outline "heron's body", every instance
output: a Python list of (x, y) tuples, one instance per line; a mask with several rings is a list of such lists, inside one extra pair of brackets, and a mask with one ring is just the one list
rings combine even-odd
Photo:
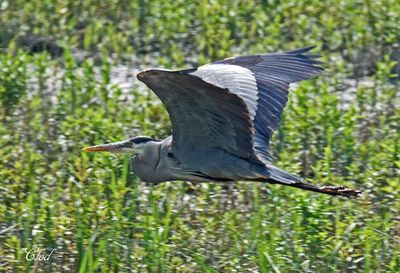
[[(161, 182), (177, 180), (187, 180), (200, 182), (209, 181), (260, 181), (268, 179), (269, 175), (269, 171), (267, 167), (262, 164), (257, 164), (235, 156), (217, 148), (208, 150), (210, 155), (209, 159), (204, 158), (191, 162), (181, 162), (178, 157), (171, 153), (170, 148), (172, 137), (169, 137), (160, 142), (150, 141), (144, 144), (142, 151), (133, 156), (131, 160), (131, 166), (133, 171), (142, 181), (149, 182)], [(153, 156), (155, 154), (158, 156)]]
[(203, 181), (260, 181), (281, 184), (334, 195), (355, 195), (359, 192), (342, 187), (325, 187), (321, 188), (305, 183), (303, 179), (278, 168), (272, 164), (272, 157), (269, 151), (269, 143), (273, 133), (278, 127), (281, 115), (288, 99), (289, 84), (312, 77), (321, 73), (323, 69), (319, 65), (315, 55), (307, 54), (311, 47), (284, 53), (265, 54), (231, 58), (195, 68), (174, 71), (157, 69), (146, 70), (138, 74), (137, 78), (146, 84), (159, 98), (165, 106), (170, 116), (172, 127), (172, 135), (159, 143), (147, 137), (139, 137), (116, 143), (85, 148), (86, 151), (104, 151), (132, 153), (132, 171), (145, 182), (160, 182), (178, 180)]

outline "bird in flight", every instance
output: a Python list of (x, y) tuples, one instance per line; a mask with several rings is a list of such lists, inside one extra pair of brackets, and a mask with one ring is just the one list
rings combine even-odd
[(332, 195), (355, 196), (361, 192), (342, 186), (332, 186), (318, 187), (307, 182), (302, 178), (281, 169), (273, 165), (269, 145), (274, 131), (278, 128), (281, 116), (288, 99), (289, 84), (310, 78), (322, 73), (321, 61), (316, 60), (319, 56), (308, 53), (312, 47), (281, 53), (264, 54), (229, 58), (195, 68), (179, 70), (148, 69), (137, 74), (137, 78), (148, 86), (164, 104), (171, 120), (172, 128), (172, 135), (160, 141), (144, 136), (134, 137), (123, 141), (84, 148), (86, 152), (105, 152), (131, 154), (131, 169), (143, 181), (156, 183), (177, 180), (196, 181), (200, 182), (255, 181), (279, 184)]

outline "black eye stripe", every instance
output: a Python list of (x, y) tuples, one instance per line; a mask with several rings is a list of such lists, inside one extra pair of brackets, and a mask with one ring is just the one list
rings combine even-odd
[(132, 138), (131, 141), (132, 143), (137, 144), (145, 143), (149, 141), (151, 141), (154, 139), (147, 137), (134, 137), (136, 138)]

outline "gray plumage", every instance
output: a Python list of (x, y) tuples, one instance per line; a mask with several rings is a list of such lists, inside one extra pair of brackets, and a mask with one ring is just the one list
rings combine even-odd
[(321, 73), (323, 69), (317, 60), (318, 56), (307, 53), (312, 47), (283, 53), (267, 54), (230, 58), (195, 68), (175, 71), (156, 69), (151, 69), (138, 73), (137, 78), (148, 86), (164, 104), (170, 117), (172, 126), (172, 136), (158, 142), (146, 137), (133, 138), (123, 142), (85, 148), (89, 151), (131, 152), (135, 154), (132, 159), (132, 168), (135, 174), (145, 181), (156, 182), (179, 180), (202, 181), (258, 181), (281, 184), (334, 195), (356, 195), (360, 192), (343, 187), (318, 187), (305, 183), (302, 178), (280, 169), (272, 164), (272, 157), (269, 152), (269, 145), (273, 132), (278, 128), (281, 115), (288, 99), (289, 85), (298, 81), (308, 79)]

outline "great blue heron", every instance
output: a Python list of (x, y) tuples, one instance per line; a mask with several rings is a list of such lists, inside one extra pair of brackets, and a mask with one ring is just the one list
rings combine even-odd
[(141, 179), (148, 182), (161, 182), (177, 180), (196, 181), (259, 181), (280, 184), (332, 195), (354, 196), (361, 192), (341, 186), (319, 187), (306, 183), (304, 179), (280, 169), (272, 164), (272, 157), (269, 151), (269, 143), (273, 133), (278, 127), (281, 115), (288, 99), (289, 84), (310, 78), (321, 73), (323, 69), (318, 65), (323, 64), (316, 60), (319, 56), (306, 53), (314, 47), (309, 47), (289, 52), (246, 56), (225, 59), (195, 68), (174, 71), (158, 69), (149, 69), (138, 73), (137, 78), (153, 90), (166, 107), (172, 123), (172, 135), (161, 141), (156, 141), (149, 137), (134, 137), (124, 141), (84, 148), (86, 152), (106, 151), (113, 153), (132, 154), (131, 166), (134, 173)]

